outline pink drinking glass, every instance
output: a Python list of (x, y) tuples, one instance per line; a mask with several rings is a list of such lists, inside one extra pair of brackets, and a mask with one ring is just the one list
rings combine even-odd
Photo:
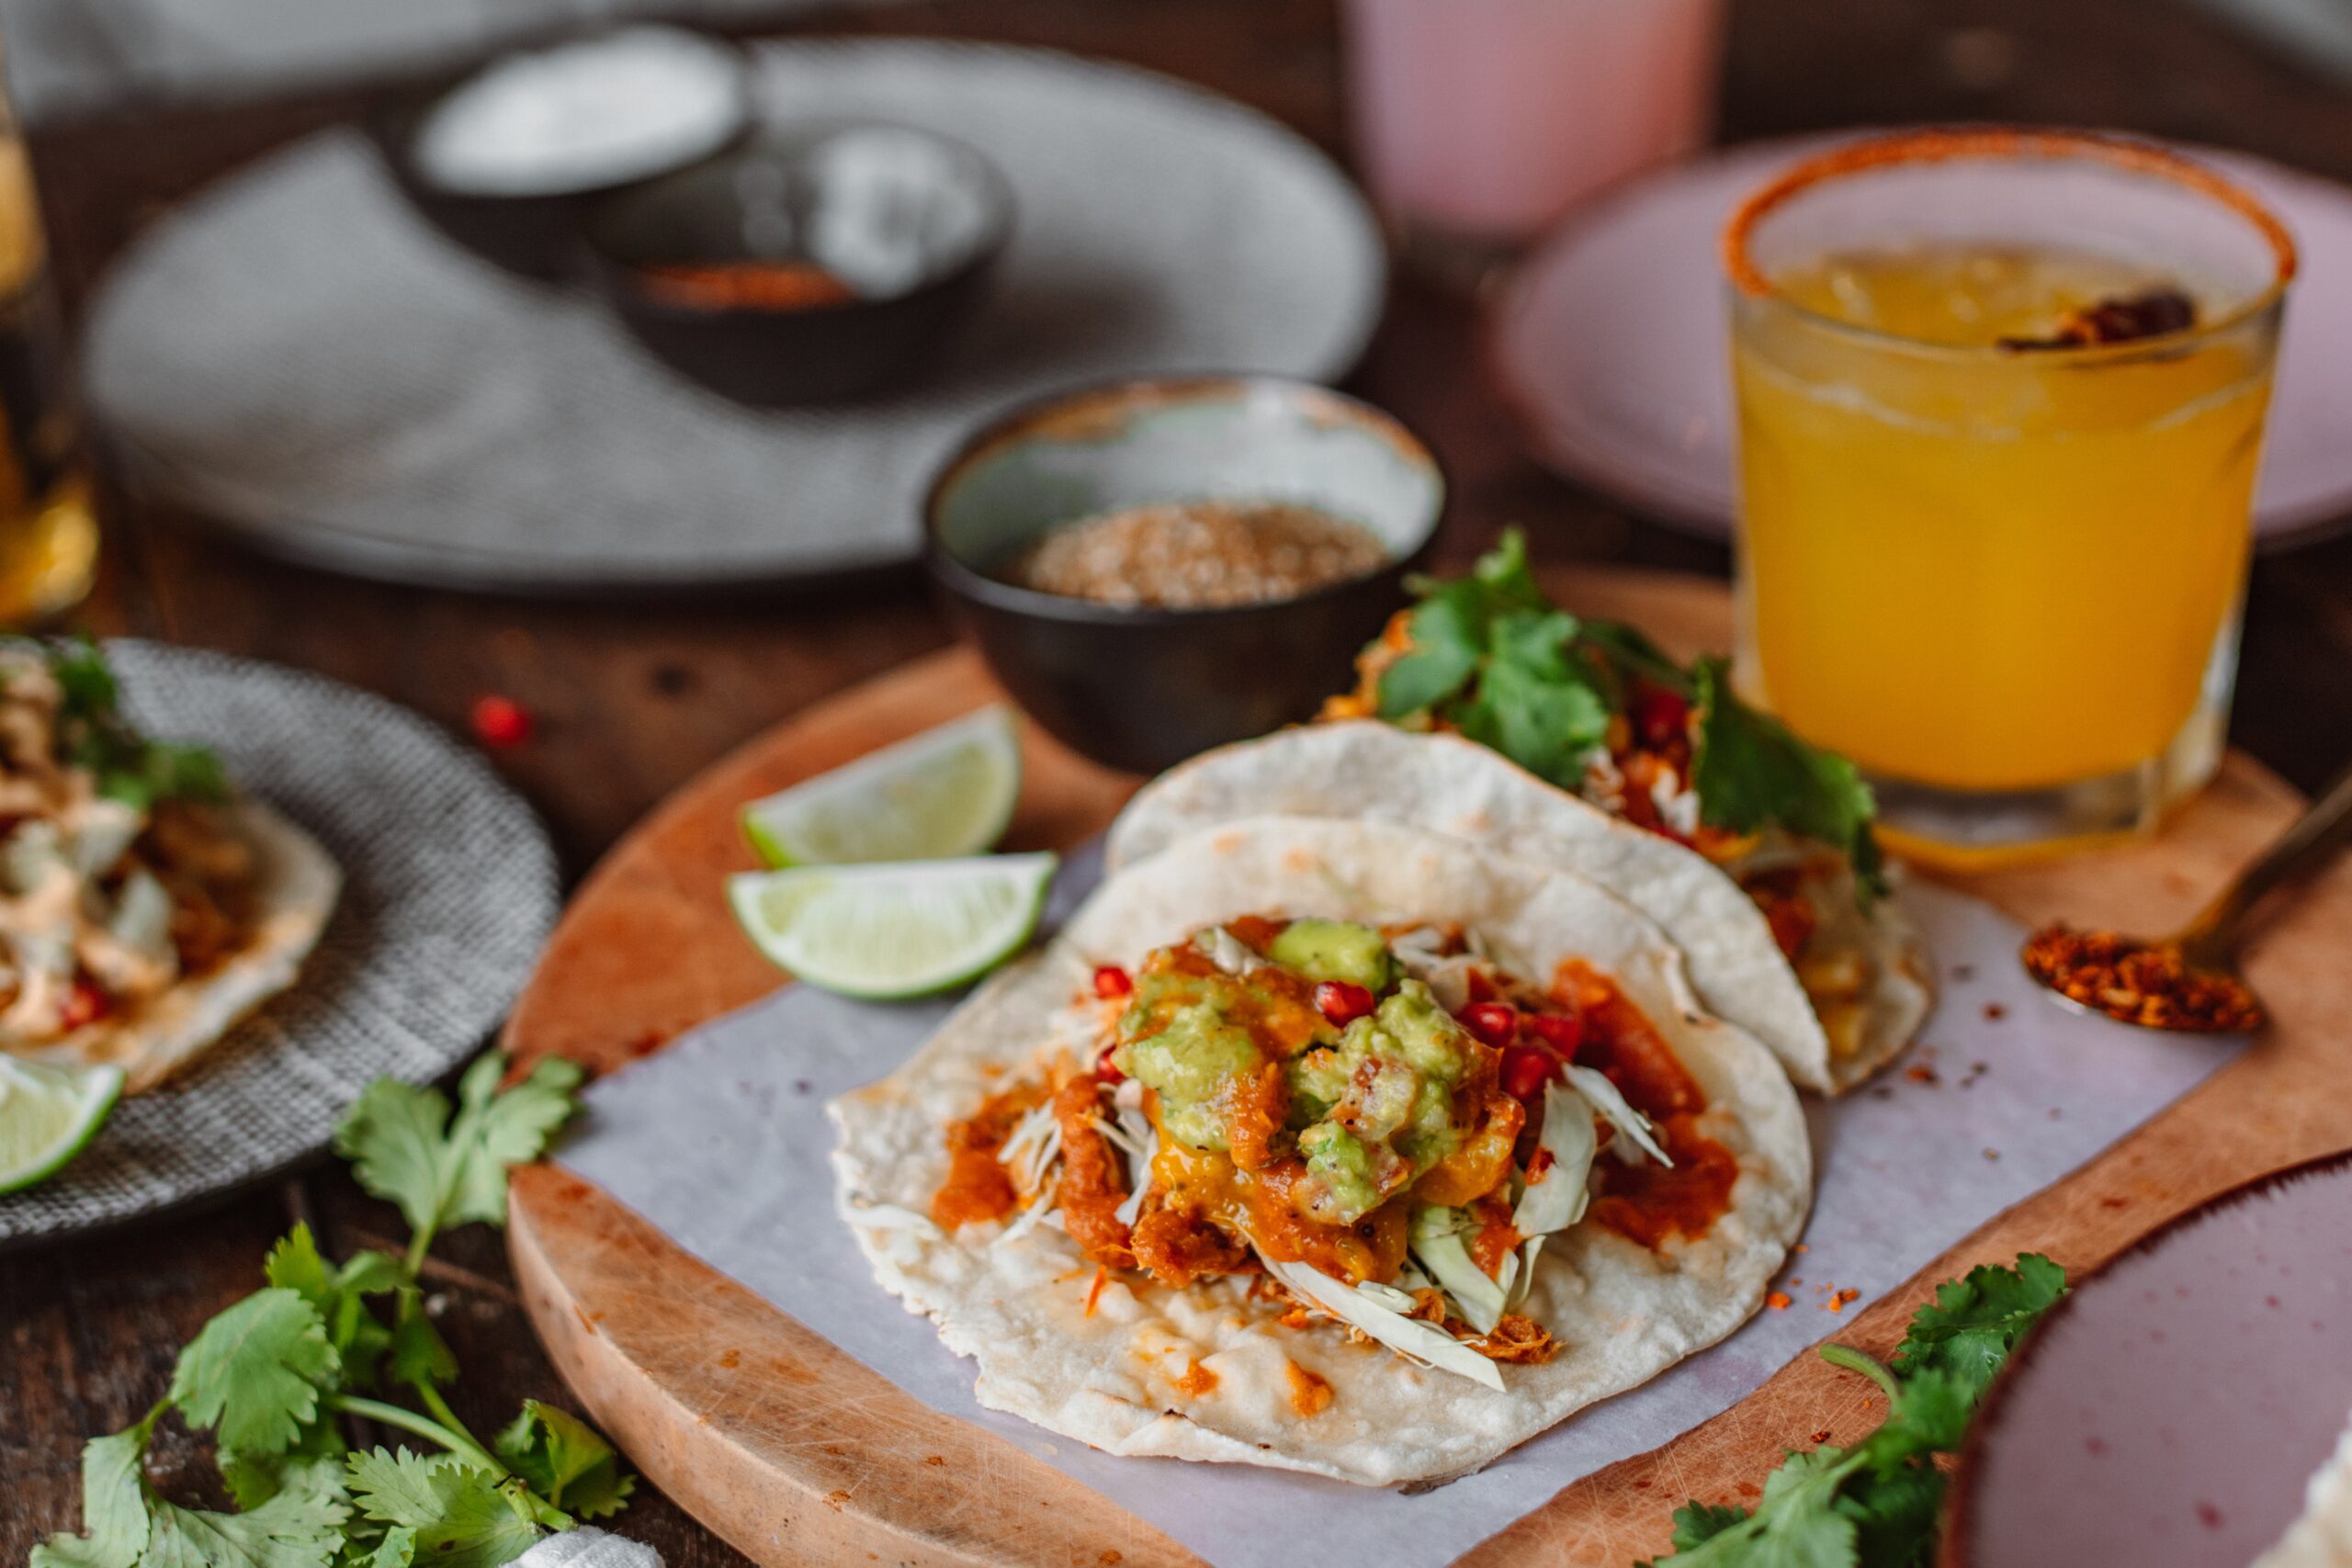
[(1355, 143), (1362, 172), (1406, 259), (1450, 278), (1475, 276), (1516, 253), (1581, 199), (1626, 176), (1702, 146), (1711, 132), (1724, 0), (1347, 0), (1344, 16)]

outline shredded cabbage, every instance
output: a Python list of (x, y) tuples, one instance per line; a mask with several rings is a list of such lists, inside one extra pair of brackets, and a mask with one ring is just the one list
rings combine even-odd
[(1556, 1081), (1546, 1086), (1540, 1149), (1550, 1154), (1552, 1162), (1538, 1179), (1529, 1179), (1513, 1213), (1513, 1225), (1522, 1237), (1539, 1236), (1568, 1228), (1583, 1217), (1589, 1200), (1589, 1175), (1599, 1146), (1590, 1107), (1581, 1094)]
[(999, 1149), (998, 1159), (1013, 1177), (1017, 1190), (1025, 1194), (1035, 1192), (1043, 1183), (1044, 1176), (1060, 1152), (1062, 1137), (1060, 1126), (1049, 1104), (1031, 1108)]
[(1057, 1195), (1059, 1183), (1057, 1176), (1052, 1188), (1039, 1192), (1035, 1198), (990, 1245), (992, 1248), (1003, 1247), (1020, 1240), (1043, 1224)]
[(1261, 964), (1256, 953), (1220, 925), (1205, 928), (1194, 936), (1194, 945), (1223, 971), (1237, 976), (1245, 974)]
[(1532, 1289), (1537, 1261), (1542, 1252), (1546, 1237), (1541, 1234), (1527, 1238), (1515, 1257), (1520, 1266), (1514, 1286), (1507, 1292), (1507, 1310), (1516, 1311), (1524, 1303)]
[(1114, 1213), (1122, 1224), (1132, 1226), (1136, 1221), (1151, 1181), (1153, 1163), (1159, 1151), (1158, 1131), (1139, 1111), (1121, 1110), (1118, 1119), (1136, 1144), (1130, 1168), (1130, 1191)]
[(1361, 1292), (1306, 1264), (1280, 1262), (1261, 1253), (1261, 1259), (1269, 1273), (1290, 1291), (1411, 1360), (1468, 1378), (1500, 1393), (1504, 1388), (1502, 1377), (1495, 1363), (1459, 1342), (1442, 1328), (1387, 1309)]
[(1372, 1280), (1358, 1282), (1354, 1289), (1379, 1306), (1408, 1315), (1419, 1304), (1415, 1297), (1407, 1290)]
[(172, 900), (162, 882), (143, 868), (134, 869), (125, 880), (107, 926), (107, 932), (126, 947), (157, 963), (168, 963), (176, 956), (171, 938)]
[(1627, 1151), (1628, 1141), (1639, 1151), (1670, 1168), (1673, 1163), (1654, 1137), (1651, 1123), (1625, 1100), (1615, 1085), (1596, 1069), (1571, 1065), (1565, 1069), (1570, 1083), (1588, 1102), (1623, 1135), (1620, 1141), (1611, 1145), (1612, 1152), (1628, 1164), (1641, 1164), (1639, 1154)]
[(72, 861), (76, 873), (85, 878), (100, 876), (113, 868), (130, 852), (144, 823), (142, 813), (120, 802), (101, 798), (91, 801), (82, 809), (79, 825), (72, 845)]
[(1410, 1251), (1457, 1308), (1462, 1318), (1481, 1334), (1492, 1332), (1504, 1312), (1506, 1296), (1505, 1286), (1480, 1269), (1463, 1243), (1458, 1231), (1464, 1220), (1460, 1211), (1427, 1205), (1415, 1212), (1411, 1222)]

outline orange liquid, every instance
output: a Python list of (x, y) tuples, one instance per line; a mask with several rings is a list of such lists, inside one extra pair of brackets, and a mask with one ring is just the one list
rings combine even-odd
[[(1743, 681), (1798, 731), (1885, 776), (1960, 790), (2033, 789), (2116, 774), (2158, 757), (2199, 706), (2208, 666), (2239, 604), (2247, 552), (2248, 514), (2271, 376), (2272, 325), (2262, 321), (2174, 345), (2091, 355), (1908, 351), (1807, 323), (1785, 310), (1744, 303), (1733, 335), (1743, 499)], [(2046, 335), (2066, 310), (2168, 282), (2099, 257), (2065, 253), (1923, 248), (1836, 256), (1775, 279), (1781, 291), (1814, 312), (1901, 338), (1981, 351), (2004, 337)]]

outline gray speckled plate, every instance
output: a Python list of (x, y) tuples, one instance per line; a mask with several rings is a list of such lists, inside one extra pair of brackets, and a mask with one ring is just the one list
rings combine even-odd
[(1250, 108), (1162, 76), (1039, 51), (931, 41), (840, 41), (767, 46), (756, 53), (760, 98), (770, 119), (865, 115), (952, 133), (994, 158), (1016, 187), (1017, 228), (987, 305), (942, 365), (904, 392), (854, 405), (778, 412), (751, 411), (698, 389), (650, 361), (585, 292), (540, 289), (507, 277), (432, 234), (408, 209), (356, 132), (328, 132), (262, 162), (177, 212), (123, 260), (91, 315), (85, 378), (112, 450), (135, 486), (211, 517), (262, 548), (364, 575), (453, 586), (532, 591), (608, 590), (801, 578), (899, 564), (915, 555), (919, 494), (933, 466), (991, 412), (1058, 387), (1144, 373), (1214, 370), (1335, 378), (1357, 360), (1380, 314), (1385, 267), (1376, 230), (1357, 192), (1312, 145)]
[(0, 1199), (0, 1247), (130, 1220), (220, 1193), (296, 1163), (323, 1148), (345, 1106), (376, 1076), (435, 1078), (482, 1044), (511, 1002), (554, 919), (560, 897), (553, 850), (528, 807), (475, 755), (414, 713), (320, 676), (199, 650), (124, 639), (107, 645), (131, 715), (153, 734), (213, 746), (240, 784), (311, 830), (343, 866), (346, 884), (331, 924), (295, 988), (272, 1001), (185, 1073), (153, 1091), (124, 1100), (90, 1148), (47, 1184)]
[(2352, 1156), (2338, 1155), (2256, 1180), (2188, 1212), (2075, 1285), (1996, 1384), (1977, 1419), (1955, 1485), (1946, 1562), (1973, 1568), (2075, 1568), (2109, 1563), (2141, 1568), (2244, 1568), (2280, 1537), (2303, 1506), (2306, 1482), (2328, 1459), (2352, 1409)]

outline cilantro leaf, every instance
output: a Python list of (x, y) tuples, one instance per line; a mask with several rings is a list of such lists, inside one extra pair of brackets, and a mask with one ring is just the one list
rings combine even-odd
[(1856, 1525), (1860, 1568), (1928, 1568), (1934, 1551), (1937, 1521), (1945, 1488), (1943, 1473), (1925, 1464), (1905, 1466), (1883, 1472), (1866, 1470), (1849, 1481), (1835, 1506)]
[(503, 1226), (507, 1214), (507, 1168), (537, 1159), (555, 1130), (571, 1114), (576, 1105), (574, 1092), (584, 1076), (578, 1065), (558, 1057), (543, 1058), (526, 1077), (500, 1093), (498, 1086), (506, 1066), (503, 1054), (491, 1053), (477, 1060), (460, 1081), (460, 1111), (450, 1139), (457, 1163), (452, 1208), (445, 1223), (481, 1222)]
[(1378, 716), (1392, 721), (1436, 705), (1457, 694), (1476, 671), (1484, 641), (1484, 615), (1476, 584), (1461, 581), (1440, 589), (1411, 613), (1408, 622), (1412, 649), (1383, 671), (1378, 687)]
[(119, 1433), (93, 1439), (84, 1448), (82, 1466), (85, 1535), (56, 1534), (32, 1549), (27, 1568), (131, 1568), (146, 1550), (151, 1533), (141, 1468), (156, 1417), (153, 1413), (145, 1420)]
[(416, 1538), (414, 1529), (406, 1526), (393, 1526), (387, 1529), (381, 1538), (363, 1560), (364, 1568), (410, 1568), (414, 1559)]
[(1749, 1516), (1747, 1509), (1734, 1506), (1707, 1505), (1695, 1500), (1674, 1511), (1674, 1543), (1679, 1550), (1691, 1549), (1745, 1521)]
[(413, 1531), (412, 1551), (440, 1568), (497, 1568), (526, 1550), (541, 1534), (521, 1480), (511, 1478), (503, 1483), (491, 1473), (447, 1454), (423, 1459), (405, 1450), (391, 1454), (379, 1448), (371, 1453), (356, 1453), (349, 1458), (350, 1488), (361, 1509), (370, 1517)]
[(257, 1508), (234, 1515), (187, 1509), (159, 1500), (151, 1505), (152, 1535), (141, 1568), (326, 1568), (341, 1547), (341, 1527), (350, 1512), (345, 1504), (316, 1488), (293, 1486)]
[(180, 1354), (168, 1395), (193, 1426), (215, 1427), (220, 1443), (233, 1450), (273, 1455), (288, 1450), (318, 1414), (321, 1391), (335, 1386), (342, 1366), (316, 1308), (295, 1290), (275, 1286), (254, 1293), (216, 1315)]
[(265, 1268), (269, 1284), (296, 1291), (318, 1311), (342, 1364), (342, 1379), (347, 1385), (363, 1386), (374, 1381), (377, 1367), (390, 1344), (390, 1335), (365, 1303), (366, 1296), (392, 1292), (403, 1287), (406, 1280), (398, 1262), (385, 1254), (365, 1250), (331, 1273), (306, 1224), (300, 1223), (272, 1249)]
[(1884, 1473), (1912, 1456), (1959, 1450), (1981, 1388), (1971, 1386), (1951, 1373), (1939, 1368), (1924, 1370), (1901, 1379), (1885, 1423), (1867, 1444), (1873, 1467)]
[(1761, 1500), (1754, 1514), (1726, 1523), (1724, 1517), (1737, 1510), (1708, 1510), (1697, 1504), (1677, 1515), (1679, 1527), (1687, 1514), (1694, 1526), (1711, 1530), (1689, 1547), (1679, 1547), (1681, 1529), (1671, 1561), (1684, 1568), (1719, 1568), (1729, 1563), (1743, 1568), (1858, 1568), (1857, 1523), (1836, 1506), (1838, 1486), (1856, 1466), (1839, 1448), (1825, 1447), (1806, 1452), (1791, 1452), (1766, 1481)]
[(436, 1227), (444, 1199), (444, 1168), (447, 1156), (442, 1135), (449, 1116), (449, 1102), (438, 1090), (379, 1077), (354, 1102), (335, 1133), (336, 1151), (354, 1163), (356, 1179), (368, 1192), (397, 1204), (412, 1230), (422, 1234)]
[(458, 1371), (454, 1353), (423, 1309), (421, 1292), (412, 1287), (401, 1292), (390, 1340), (390, 1359), (385, 1371), (390, 1382), (406, 1385), (427, 1383), (437, 1386), (455, 1381)]
[(1606, 736), (1611, 706), (1592, 682), (1589, 668), (1568, 657), (1580, 624), (1547, 603), (1527, 568), (1523, 538), (1514, 529), (1464, 577), (1443, 582), (1416, 581), (1423, 599), (1408, 618), (1410, 650), (1382, 671), (1376, 711), (1391, 722), (1427, 712), (1550, 781), (1573, 789), (1582, 778), (1582, 755)]
[(1495, 547), (1480, 557), (1474, 564), (1471, 576), (1498, 609), (1543, 609), (1550, 604), (1530, 568), (1523, 531), (1516, 527), (1505, 528)]
[(1623, 706), (1625, 686), (1632, 678), (1652, 682), (1688, 699), (1694, 694), (1692, 675), (1641, 630), (1624, 623), (1588, 620), (1581, 623), (1578, 634), (1578, 649), (1606, 671), (1611, 682), (1612, 705)]
[(1690, 702), (1700, 716), (1690, 779), (1704, 823), (1735, 834), (1773, 828), (1836, 848), (1851, 859), (1860, 897), (1866, 900), (1884, 891), (1871, 792), (1851, 761), (1805, 743), (1777, 720), (1743, 704), (1730, 687), (1724, 660), (1708, 659), (1686, 669), (1638, 629), (1622, 623), (1578, 620), (1548, 602), (1529, 568), (1523, 536), (1514, 528), (1462, 578), (1410, 581), (1419, 602), (1408, 617), (1408, 648), (1378, 676), (1375, 709), (1384, 721), (1446, 724), (1559, 786), (1576, 793), (1584, 780), (1583, 757), (1607, 740), (1611, 719), (1637, 701), (1637, 686), (1656, 686)]
[(1889, 1416), (1878, 1429), (1852, 1448), (1791, 1453), (1768, 1479), (1756, 1512), (1692, 1502), (1675, 1511), (1672, 1562), (1679, 1568), (1927, 1568), (1934, 1554), (1937, 1521), (1947, 1482), (1936, 1457), (1958, 1450), (1984, 1387), (2017, 1342), (2064, 1292), (2064, 1270), (2040, 1255), (2022, 1255), (2014, 1269), (1984, 1267), (1939, 1288), (1935, 1303), (1920, 1308), (1892, 1367), (1843, 1345), (1824, 1346), (1821, 1355), (1834, 1365), (1868, 1375), (1888, 1393)]
[(1700, 796), (1702, 818), (1708, 825), (1736, 833), (1750, 833), (1772, 827), (1843, 850), (1850, 859), (1860, 892), (1866, 898), (1887, 891), (1871, 824), (1875, 815), (1874, 796), (1851, 761), (1806, 744), (1777, 719), (1747, 705), (1734, 694), (1724, 660), (1701, 660), (1694, 669), (1695, 702), (1702, 716), (1690, 782)]
[(602, 1517), (620, 1510), (634, 1487), (634, 1477), (622, 1471), (615, 1450), (600, 1434), (567, 1412), (532, 1399), (494, 1441), (498, 1456), (551, 1505), (582, 1517)]
[(1581, 782), (1585, 754), (1604, 740), (1611, 715), (1599, 694), (1579, 681), (1547, 677), (1539, 667), (1498, 657), (1487, 668), (1481, 697), (1494, 734), (1489, 743), (1537, 775), (1573, 791)]
[(65, 760), (94, 773), (96, 793), (143, 811), (164, 798), (222, 802), (232, 795), (228, 777), (215, 754), (200, 747), (149, 740), (120, 712), (119, 685), (97, 644), (85, 637), (46, 645), (46, 656), (51, 674), (60, 687), (59, 747)]
[(1939, 1286), (1934, 1303), (1919, 1307), (1895, 1356), (1895, 1368), (1908, 1379), (1930, 1370), (1949, 1373), (1973, 1401), (1992, 1381), (2020, 1337), (2065, 1293), (2065, 1272), (2060, 1266), (2040, 1254), (2019, 1255), (2015, 1269), (1985, 1265), (1973, 1269), (1963, 1279)]
[(537, 1159), (553, 1131), (571, 1113), (582, 1070), (559, 1057), (542, 1060), (525, 1079), (499, 1092), (506, 1059), (494, 1051), (479, 1058), (463, 1077), (454, 1118), (447, 1099), (435, 1089), (379, 1078), (356, 1101), (335, 1134), (336, 1149), (355, 1163), (355, 1175), (366, 1190), (398, 1205), (413, 1230), (425, 1242), (441, 1228), (476, 1221), (503, 1225), (506, 1215), (506, 1168)]
[(288, 1489), (309, 1489), (339, 1502), (347, 1500), (343, 1485), (344, 1460), (348, 1445), (333, 1421), (322, 1421), (309, 1427), (296, 1447), (279, 1455), (247, 1454), (224, 1448), (218, 1452), (218, 1466), (232, 1495), (241, 1509), (257, 1508)]

